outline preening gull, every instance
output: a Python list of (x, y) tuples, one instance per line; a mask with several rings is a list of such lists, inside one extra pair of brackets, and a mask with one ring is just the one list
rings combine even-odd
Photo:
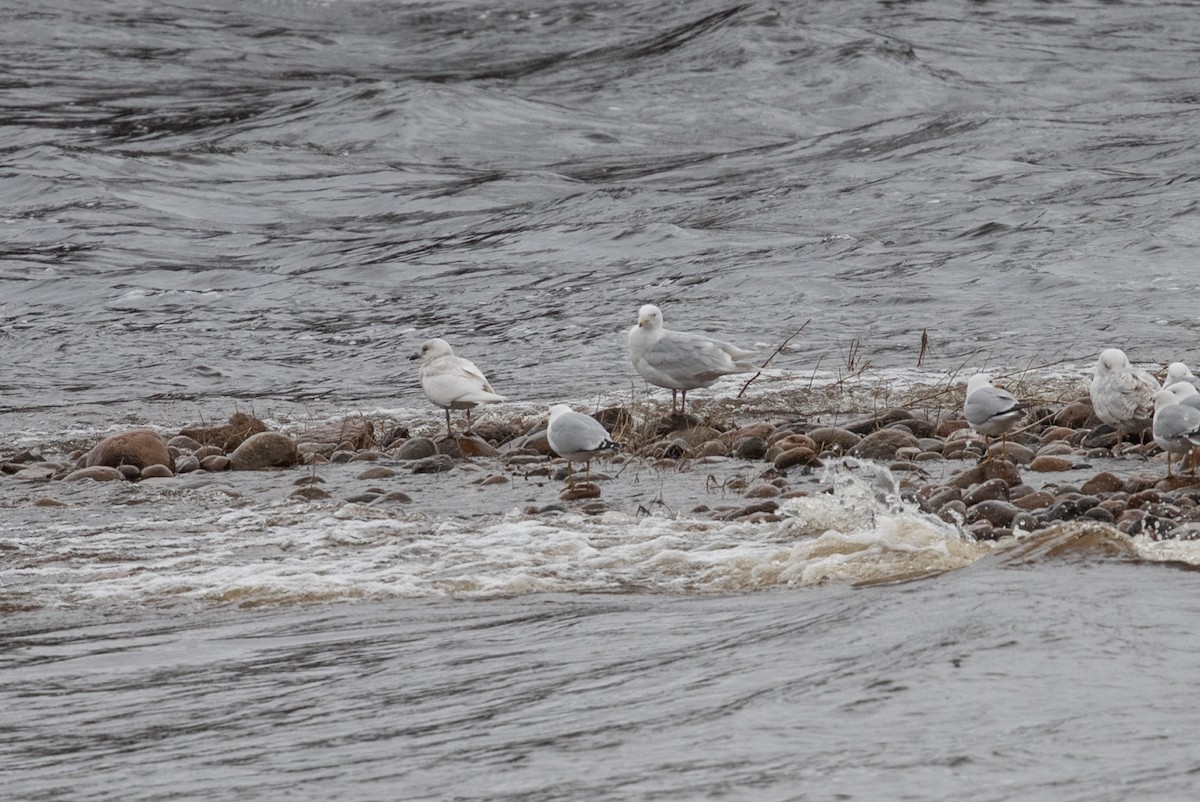
[(964, 414), (972, 430), (986, 437), (1001, 437), (1003, 442), (1004, 437), (1017, 423), (1022, 417), (1029, 405), (1022, 403), (1008, 391), (994, 386), (988, 374), (975, 374), (968, 379), (964, 408)]
[(616, 451), (622, 446), (612, 440), (608, 431), (591, 416), (574, 411), (566, 404), (557, 404), (550, 407), (547, 437), (550, 447), (560, 456), (568, 460), (568, 483), (573, 486), (572, 462), (585, 462), (585, 472), (590, 473), (590, 462), (593, 458)]
[(672, 414), (676, 412), (677, 393), (683, 393), (678, 410), (680, 415), (686, 411), (686, 394), (688, 390), (709, 386), (725, 375), (756, 371), (757, 367), (746, 360), (759, 352), (742, 349), (728, 343), (699, 334), (664, 329), (662, 314), (658, 307), (649, 304), (640, 307), (637, 325), (629, 330), (630, 359), (637, 372), (649, 383), (672, 390)]
[[(1171, 476), (1171, 458), (1173, 454), (1187, 454), (1200, 445), (1200, 409), (1181, 403), (1178, 396), (1170, 389), (1162, 389), (1153, 396), (1154, 410), (1152, 429), (1154, 441), (1167, 452), (1167, 476)], [(1192, 470), (1194, 474), (1195, 466), (1193, 461)]]
[(1196, 377), (1185, 363), (1181, 362), (1173, 362), (1168, 365), (1166, 378), (1163, 383), (1164, 388), (1165, 387), (1182, 382), (1189, 384), (1200, 391), (1200, 377)]
[(1133, 368), (1124, 352), (1116, 348), (1108, 348), (1100, 354), (1091, 384), (1090, 393), (1096, 416), (1103, 422), (1122, 432), (1137, 432), (1143, 434), (1152, 421), (1153, 414), (1151, 409), (1153, 396), (1160, 388), (1156, 380), (1146, 371)]
[(419, 353), (409, 359), (421, 359), (420, 372), (420, 384), (427, 398), (436, 405), (446, 409), (447, 436), (452, 436), (450, 417), (450, 409), (465, 409), (467, 413), (467, 435), (472, 433), (471, 411), (477, 404), (504, 401), (504, 397), (497, 394), (482, 372), (469, 360), (455, 356), (450, 345), (444, 339), (434, 338), (424, 342)]

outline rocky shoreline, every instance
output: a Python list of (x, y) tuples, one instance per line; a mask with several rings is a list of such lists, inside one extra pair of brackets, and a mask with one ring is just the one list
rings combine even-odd
[[(761, 523), (777, 521), (783, 501), (831, 490), (819, 477), (825, 466), (845, 457), (882, 463), (897, 478), (902, 498), (978, 540), (995, 540), (1076, 520), (1110, 525), (1127, 534), (1190, 540), (1200, 535), (1200, 479), (1187, 474), (1167, 478), (1161, 451), (1097, 423), (1087, 396), (1059, 406), (1032, 410), (1031, 423), (1003, 442), (985, 447), (960, 416), (932, 415), (914, 408), (892, 408), (831, 426), (776, 414), (772, 420), (736, 425), (732, 415), (662, 415), (660, 410), (613, 406), (595, 416), (627, 448), (610, 461), (592, 466), (586, 480), (562, 489), (556, 501), (526, 504), (522, 512), (533, 515), (575, 510), (593, 515), (609, 511), (630, 466), (712, 483), (723, 468), (719, 501), (695, 504), (677, 513), (715, 520)], [(263, 421), (239, 412), (223, 425), (186, 427), (170, 438), (145, 428), (108, 437), (88, 451), (75, 451), (55, 460), (32, 450), (0, 456), (0, 490), (4, 477), (15, 483), (126, 481), (167, 484), (184, 478), (219, 477), (227, 472), (292, 469), (297, 475), (290, 496), (298, 501), (348, 503), (377, 506), (409, 504), (415, 491), (394, 486), (404, 476), (460, 474), (475, 487), (535, 482), (556, 487), (566, 478), (566, 463), (552, 454), (545, 437), (545, 420), (495, 416), (480, 423), (472, 435), (432, 438), (357, 416), (296, 432), (270, 431)], [(362, 489), (337, 495), (324, 487), (320, 466), (367, 463), (354, 474)]]

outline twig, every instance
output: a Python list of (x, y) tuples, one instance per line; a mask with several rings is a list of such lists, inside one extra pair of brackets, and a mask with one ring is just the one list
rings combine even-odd
[(744, 384), (735, 399), (741, 399), (751, 383), (757, 379), (762, 374), (762, 370), (766, 368), (773, 358), (785, 348), (791, 340), (798, 336), (811, 321), (811, 319), (809, 319), (791, 335), (780, 344), (762, 364), (758, 372), (748, 380)]

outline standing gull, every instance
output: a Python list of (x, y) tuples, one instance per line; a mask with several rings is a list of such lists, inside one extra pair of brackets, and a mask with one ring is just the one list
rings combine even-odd
[(1178, 396), (1169, 389), (1162, 389), (1153, 396), (1154, 410), (1152, 429), (1154, 441), (1167, 452), (1167, 477), (1171, 477), (1171, 460), (1172, 454), (1186, 455), (1200, 445), (1200, 410), (1192, 406), (1180, 403)]
[(639, 374), (649, 383), (672, 390), (672, 414), (676, 413), (676, 394), (683, 393), (677, 412), (684, 415), (686, 409), (686, 393), (692, 389), (709, 386), (725, 375), (756, 371), (758, 367), (744, 360), (759, 353), (742, 349), (728, 343), (702, 335), (665, 329), (661, 312), (655, 305), (643, 305), (639, 311), (637, 325), (631, 328), (628, 333), (631, 362)]
[(471, 410), (478, 404), (504, 401), (504, 397), (497, 394), (482, 372), (469, 360), (455, 356), (450, 345), (439, 337), (424, 342), (419, 353), (411, 357), (421, 361), (419, 376), (422, 389), (430, 402), (446, 409), (447, 436), (452, 438), (450, 409), (465, 409), (467, 413), (467, 434), (472, 434)]
[(572, 463), (581, 461), (585, 463), (585, 471), (590, 478), (590, 461), (595, 457), (610, 453), (620, 448), (620, 444), (612, 441), (608, 431), (591, 416), (574, 411), (564, 403), (550, 406), (547, 439), (553, 451), (568, 461), (568, 485), (574, 487)]
[(985, 444), (988, 436), (1001, 438), (1001, 453), (1004, 454), (1004, 437), (1023, 416), (1029, 405), (1020, 403), (1011, 393), (992, 384), (990, 375), (985, 374), (975, 374), (968, 380), (964, 408), (964, 414), (972, 430), (984, 436)]
[(1122, 350), (1110, 347), (1100, 354), (1091, 384), (1090, 393), (1095, 413), (1100, 420), (1121, 432), (1136, 432), (1142, 435), (1152, 422), (1152, 397), (1161, 388), (1147, 371), (1134, 369)]

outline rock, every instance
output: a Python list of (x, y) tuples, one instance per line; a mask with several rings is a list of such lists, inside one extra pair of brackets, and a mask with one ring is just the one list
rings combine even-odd
[(758, 437), (746, 437), (736, 443), (732, 452), (732, 456), (738, 459), (752, 461), (762, 459), (766, 454), (768, 447), (766, 441)]
[(347, 443), (353, 451), (367, 449), (375, 444), (374, 426), (370, 420), (360, 416), (346, 418), (295, 434), (295, 440), (298, 445), (308, 444), (337, 445)]
[(381, 506), (385, 504), (400, 503), (412, 503), (412, 498), (402, 491), (394, 490), (381, 495), (377, 498), (370, 502), (372, 506)]
[(764, 454), (767, 443), (775, 431), (775, 427), (767, 423), (759, 423), (753, 425), (722, 434), (721, 440), (734, 447), (743, 440), (750, 438), (762, 440), (764, 444)]
[(985, 481), (973, 487), (963, 494), (962, 500), (969, 508), (985, 500), (1008, 500), (1008, 493), (1009, 485), (1002, 479), (997, 478)]
[(936, 510), (939, 509), (948, 502), (961, 499), (962, 493), (959, 488), (949, 487), (942, 487), (933, 491), (926, 500), (926, 503), (930, 509)]
[(1101, 495), (1116, 492), (1124, 488), (1124, 482), (1115, 475), (1109, 472), (1101, 472), (1085, 482), (1081, 488), (1081, 492), (1091, 495)]
[(948, 523), (956, 524), (965, 520), (967, 513), (967, 506), (960, 500), (952, 500), (941, 506), (937, 512), (937, 516)]
[(1020, 509), (1028, 511), (1048, 508), (1055, 503), (1055, 497), (1049, 493), (1044, 491), (1036, 491), (1012, 500), (1013, 504)]
[(1111, 524), (1115, 522), (1115, 518), (1112, 512), (1100, 506), (1095, 506), (1085, 512), (1083, 517), (1098, 521)]
[(1005, 501), (997, 500), (986, 500), (969, 507), (967, 514), (967, 523), (973, 523), (984, 519), (996, 527), (1007, 527), (1011, 525), (1015, 517), (1020, 511), (1017, 507)]
[(1005, 460), (989, 460), (952, 476), (945, 484), (957, 487), (964, 490), (993, 478), (1001, 478), (1011, 487), (1021, 483), (1020, 475), (1015, 465)]
[(1033, 460), (1035, 455), (1032, 449), (1018, 443), (1010, 441), (1004, 443), (994, 442), (987, 448), (987, 455), (993, 458), (1006, 459), (1017, 464), (1028, 464)]
[(744, 494), (748, 498), (773, 498), (781, 495), (781, 490), (773, 485), (769, 484), (762, 484), (752, 488)]
[(171, 468), (165, 465), (158, 464), (154, 464), (141, 469), (141, 480), (156, 478), (171, 478), (174, 474)]
[(1072, 429), (1083, 428), (1093, 416), (1093, 409), (1090, 399), (1079, 399), (1066, 405), (1055, 414), (1051, 421), (1056, 426)]
[(217, 472), (226, 471), (231, 469), (231, 462), (230, 458), (223, 455), (209, 455), (200, 460), (200, 466), (203, 470), (211, 472)]
[(1058, 426), (1051, 426), (1042, 432), (1039, 439), (1043, 443), (1059, 442), (1068, 440), (1074, 435), (1076, 430), (1068, 427)]
[(483, 439), (475, 435), (456, 435), (456, 436), (438, 441), (436, 445), (438, 452), (452, 458), (493, 457), (497, 455), (496, 449)]
[(694, 449), (699, 447), (708, 442), (717, 441), (721, 434), (721, 432), (711, 426), (703, 425), (698, 425), (680, 432), (687, 442), (689, 446)]
[(961, 432), (965, 433), (969, 426), (968, 421), (961, 419), (955, 419), (951, 420), (944, 420), (937, 428), (934, 435), (943, 439), (947, 439), (957, 432)]
[(202, 462), (206, 457), (213, 456), (225, 456), (225, 452), (220, 446), (208, 445), (207, 446), (203, 446), (192, 455)]
[(194, 452), (203, 445), (190, 437), (183, 435), (176, 435), (167, 441), (168, 447), (179, 448), (179, 449)]
[(117, 468), (106, 466), (93, 466), (79, 469), (73, 471), (63, 478), (67, 481), (78, 481), (82, 480), (105, 481), (124, 480), (124, 476)]
[(581, 482), (565, 489), (558, 495), (560, 499), (569, 501), (599, 498), (601, 492), (599, 486), (586, 482)]
[(175, 473), (180, 474), (192, 472), (196, 471), (200, 469), (200, 460), (194, 455), (185, 455), (177, 458), (175, 462)]
[(173, 463), (166, 442), (158, 433), (148, 429), (139, 429), (111, 436), (98, 443), (85, 457), (86, 467), (97, 466), (118, 467), (122, 465), (131, 465), (140, 469), (156, 464), (171, 467)]
[(864, 435), (894, 423), (912, 418), (912, 413), (903, 409), (889, 409), (879, 414), (857, 419), (846, 424), (842, 428), (856, 434)]
[(433, 456), (415, 461), (411, 469), (414, 474), (438, 473), (451, 470), (455, 467), (453, 459), (443, 454)]
[(773, 466), (778, 470), (785, 470), (794, 466), (811, 467), (820, 467), (822, 463), (813, 450), (807, 447), (799, 446), (785, 451), (774, 459)]
[(56, 472), (53, 469), (39, 466), (31, 466), (20, 469), (17, 473), (12, 475), (15, 480), (31, 482), (47, 482), (51, 480)]
[(234, 470), (263, 470), (275, 468), (287, 468), (298, 464), (300, 459), (299, 452), (294, 441), (289, 437), (280, 433), (264, 431), (253, 435), (243, 441), (230, 456), (231, 465)]
[(771, 500), (764, 501), (720, 513), (717, 517), (722, 520), (734, 520), (742, 518), (746, 518), (760, 513), (771, 514), (775, 513), (779, 508), (778, 502)]
[(396, 458), (402, 460), (419, 460), (431, 457), (438, 453), (437, 446), (432, 439), (424, 437), (418, 437), (406, 441), (395, 453)]
[(253, 435), (267, 431), (267, 425), (260, 420), (242, 412), (236, 412), (225, 425), (213, 427), (190, 427), (181, 430), (179, 434), (191, 438), (202, 445), (212, 445), (220, 447), (225, 452), (235, 450)]
[(124, 464), (117, 466), (117, 470), (121, 472), (125, 479), (132, 481), (136, 481), (140, 479), (141, 475), (141, 470), (135, 465)]
[(841, 427), (821, 427), (808, 432), (808, 436), (816, 445), (819, 454), (828, 451), (837, 454), (842, 454), (848, 451), (861, 441), (861, 436)]
[(1021, 511), (1012, 520), (1010, 525), (1013, 530), (1020, 530), (1024, 532), (1032, 532), (1041, 527), (1040, 522), (1037, 517), (1026, 511)]
[(1063, 472), (1071, 470), (1074, 463), (1070, 460), (1062, 457), (1041, 455), (1034, 458), (1029, 466), (1031, 471), (1040, 472)]
[(865, 437), (848, 452), (850, 456), (884, 462), (894, 459), (897, 450), (904, 447), (918, 447), (918, 439), (912, 433), (899, 429), (884, 428), (873, 432)]
[(719, 440), (711, 440), (701, 444), (695, 449), (694, 454), (695, 458), (716, 457), (728, 457), (728, 448), (724, 443)]
[(1118, 443), (1124, 439), (1124, 433), (1113, 429), (1107, 425), (1102, 425), (1090, 431), (1088, 435), (1083, 440), (1082, 444), (1085, 448), (1090, 449), (1102, 448), (1111, 449)]
[(368, 480), (390, 478), (396, 476), (397, 472), (389, 468), (382, 466), (376, 466), (367, 469), (359, 473), (355, 478), (361, 480)]
[(331, 494), (323, 489), (313, 486), (309, 486), (300, 488), (292, 492), (289, 497), (311, 501), (327, 499), (331, 498)]

